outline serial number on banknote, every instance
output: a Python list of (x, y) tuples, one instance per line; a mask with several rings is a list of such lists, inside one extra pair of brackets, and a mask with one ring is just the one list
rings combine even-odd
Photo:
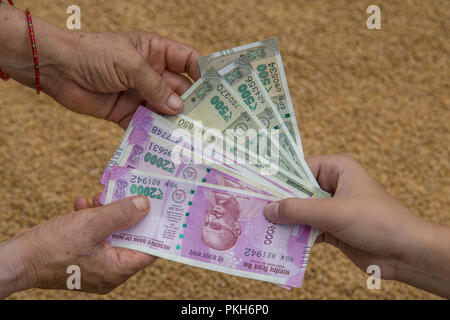
[[(259, 77), (261, 80), (267, 91), (269, 93), (273, 86), (275, 86), (275, 90), (278, 92), (282, 91), (280, 81), (278, 74), (278, 71), (276, 67), (274, 62), (267, 65), (266, 64), (261, 64), (256, 67)], [(267, 70), (267, 66), (269, 67), (269, 70)], [(270, 74), (270, 79), (269, 77)]]
[(224, 99), (228, 102), (234, 107), (238, 106), (238, 102), (227, 89), (224, 88), (223, 84), (219, 83), (216, 89)]
[(203, 136), (206, 132), (206, 130), (199, 126), (189, 121), (182, 118), (180, 118), (177, 123), (177, 124), (180, 128), (189, 130), (191, 132), (196, 132)]
[(156, 153), (166, 155), (169, 157), (171, 157), (171, 155), (172, 151), (168, 148), (161, 146), (153, 142), (150, 142), (150, 144), (148, 148), (148, 150)]
[(256, 257), (261, 258), (274, 259), (276, 258), (276, 254), (272, 252), (270, 252), (259, 250), (255, 250), (251, 248), (246, 248), (244, 254), (245, 256), (250, 257)]
[[(252, 76), (249, 76), (244, 80), (248, 83), (243, 83), (238, 87), (238, 91), (246, 104), (249, 106), (250, 110), (254, 111), (257, 109), (258, 103), (256, 99), (263, 105), (265, 104), (265, 100), (255, 83)], [(252, 94), (253, 92), (254, 96)]]
[(136, 184), (150, 185), (154, 185), (158, 186), (161, 185), (161, 181), (159, 179), (149, 178), (145, 177), (143, 178), (137, 175), (131, 175), (130, 183), (134, 184), (138, 183)]
[(151, 131), (152, 133), (153, 134), (158, 136), (168, 141), (178, 144), (182, 139), (183, 138), (178, 138), (178, 139), (172, 136), (171, 134), (164, 130), (156, 126), (153, 126)]

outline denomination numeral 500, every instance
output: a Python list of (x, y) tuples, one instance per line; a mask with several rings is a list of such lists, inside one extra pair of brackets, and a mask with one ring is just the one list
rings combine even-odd
[(261, 64), (257, 66), (257, 70), (259, 73), (259, 77), (261, 80), (264, 86), (268, 85), (272, 82), (271, 81), (269, 77), (269, 73), (266, 71), (267, 67), (265, 64)]
[(232, 117), (232, 111), (230, 111), (228, 107), (225, 105), (223, 101), (222, 102), (218, 96), (214, 96), (211, 100), (211, 104), (215, 106), (215, 108), (226, 122), (228, 122)]
[[(255, 111), (257, 106), (257, 102), (254, 101), (256, 100), (255, 99), (251, 94), (250, 90), (246, 89), (248, 88), (247, 84), (243, 83), (245, 84), (241, 84), (238, 88), (238, 92), (242, 95), (241, 96), (244, 100), (244, 101), (249, 107), (252, 111)], [(254, 102), (256, 104), (252, 105), (253, 101)]]

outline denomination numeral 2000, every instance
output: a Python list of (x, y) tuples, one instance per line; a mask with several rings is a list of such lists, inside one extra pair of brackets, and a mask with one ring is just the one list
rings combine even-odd
[(136, 184), (132, 184), (130, 188), (130, 194), (133, 195), (137, 194), (138, 195), (143, 195), (152, 198), (158, 199), (162, 199), (163, 195), (163, 193), (160, 188), (149, 187), (145, 187), (141, 185), (137, 186)]
[(274, 234), (276, 227), (275, 225), (271, 225), (266, 228), (266, 233), (264, 239), (264, 244), (266, 245), (270, 245), (274, 236)]
[(163, 159), (163, 158), (149, 152), (147, 152), (144, 157), (144, 162), (148, 163), (157, 167), (165, 171), (170, 173), (174, 173), (175, 167), (175, 166), (171, 161)]

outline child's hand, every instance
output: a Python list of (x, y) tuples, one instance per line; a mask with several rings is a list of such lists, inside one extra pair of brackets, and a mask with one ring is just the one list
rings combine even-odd
[(284, 224), (305, 224), (310, 225), (325, 231), (318, 239), (318, 242), (325, 242), (336, 246), (360, 268), (365, 272), (369, 265), (379, 265), (382, 278), (399, 280), (439, 294), (450, 296), (450, 232), (448, 228), (425, 221), (416, 215), (392, 197), (351, 157), (342, 155), (328, 155), (308, 159), (308, 163), (322, 188), (335, 195), (330, 199), (289, 199), (269, 204), (266, 209), (266, 217), (273, 222)]

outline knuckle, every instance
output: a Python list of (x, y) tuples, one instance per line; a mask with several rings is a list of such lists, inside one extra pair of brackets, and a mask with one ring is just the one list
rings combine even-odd
[(128, 225), (135, 210), (134, 207), (130, 201), (131, 200), (126, 200), (122, 201), (118, 201), (117, 205), (119, 213), (117, 216), (117, 220), (118, 224), (123, 225)]
[[(139, 30), (138, 30), (135, 32), (140, 39), (144, 41), (149, 41), (149, 40), (153, 39), (158, 36), (154, 34), (145, 30), (141, 30), (143, 29)], [(147, 42), (143, 42), (145, 43)]]
[(338, 154), (334, 155), (339, 159), (343, 161), (355, 161), (353, 157), (351, 155), (343, 153)]
[(168, 98), (169, 94), (169, 91), (166, 85), (162, 79), (158, 77), (154, 77), (157, 79), (155, 79), (154, 92), (155, 96), (162, 98), (165, 102), (166, 99), (164, 98)]
[(139, 37), (144, 40), (146, 40), (146, 39), (148, 36), (149, 32), (148, 32), (144, 30), (140, 29), (140, 30), (135, 31), (135, 34)]
[(359, 162), (350, 155), (346, 154), (336, 154), (336, 160), (343, 166), (352, 167), (359, 166)]
[(149, 43), (152, 47), (154, 46), (153, 42), (157, 42), (157, 43), (161, 42), (162, 38), (158, 35), (150, 32), (144, 32), (143, 35), (144, 40), (145, 38), (146, 43)]
[(73, 215), (68, 217), (72, 225), (76, 225), (80, 224), (83, 229), (85, 226), (89, 227), (93, 221), (94, 223), (95, 221), (95, 210), (91, 209), (84, 209), (79, 211), (78, 211)]
[(130, 59), (130, 67), (132, 71), (138, 74), (145, 74), (146, 69), (147, 65), (147, 61), (142, 57), (138, 55), (137, 54), (134, 58)]

